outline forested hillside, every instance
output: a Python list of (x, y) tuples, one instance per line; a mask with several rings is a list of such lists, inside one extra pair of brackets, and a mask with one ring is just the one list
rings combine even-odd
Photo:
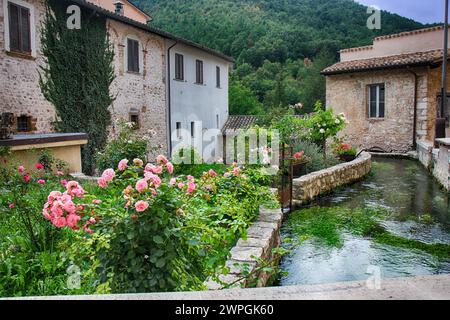
[(374, 36), (421, 28), (423, 24), (386, 12), (382, 13), (382, 30), (369, 30), (366, 25), (367, 18), (366, 7), (351, 0), (134, 0), (133, 2), (146, 11), (153, 17), (152, 25), (220, 51), (237, 59), (236, 68), (232, 76), (230, 94), (230, 108), (233, 113), (266, 113), (269, 109), (283, 107), (300, 102), (305, 106), (304, 111), (309, 111), (316, 100), (324, 100), (324, 81), (319, 72), (324, 67), (338, 60), (338, 51), (342, 48), (369, 44)]

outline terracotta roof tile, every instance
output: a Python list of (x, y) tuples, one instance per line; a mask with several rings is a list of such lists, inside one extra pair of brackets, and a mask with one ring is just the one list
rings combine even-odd
[(224, 125), (221, 131), (225, 134), (230, 134), (234, 133), (238, 130), (241, 129), (245, 130), (251, 128), (258, 120), (258, 116), (252, 115), (230, 115), (228, 119)]
[(442, 50), (433, 50), (431, 51), (412, 53), (365, 59), (349, 61), (339, 62), (323, 70), (321, 74), (328, 75), (357, 72), (386, 69), (395, 68), (399, 68), (409, 66), (417, 66), (435, 64), (442, 60)]

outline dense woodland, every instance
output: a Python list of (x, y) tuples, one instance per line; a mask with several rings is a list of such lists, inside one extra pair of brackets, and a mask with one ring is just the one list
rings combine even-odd
[(395, 14), (382, 12), (382, 30), (369, 30), (365, 24), (369, 16), (366, 7), (351, 0), (134, 0), (133, 2), (152, 15), (152, 25), (220, 51), (236, 59), (236, 65), (231, 77), (230, 86), (230, 113), (235, 114), (265, 114), (301, 102), (304, 108), (296, 112), (307, 112), (312, 110), (314, 103), (318, 100), (324, 100), (325, 84), (320, 72), (325, 67), (338, 60), (339, 49), (370, 44), (374, 36), (422, 28), (422, 24)]

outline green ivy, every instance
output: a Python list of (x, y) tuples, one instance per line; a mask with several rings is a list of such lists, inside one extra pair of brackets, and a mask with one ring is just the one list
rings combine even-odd
[(56, 107), (57, 119), (54, 124), (56, 131), (61, 132), (83, 132), (88, 134), (89, 143), (82, 147), (82, 159), (84, 173), (92, 174), (95, 166), (93, 158), (97, 150), (101, 150), (107, 141), (107, 129), (111, 121), (111, 116), (108, 108), (115, 99), (110, 95), (109, 88), (114, 78), (114, 69), (113, 64), (114, 52), (109, 40), (106, 28), (106, 18), (96, 15), (86, 9), (81, 9), (81, 30), (69, 30), (66, 25), (68, 16), (66, 12), (69, 1), (46, 0), (46, 15), (43, 25), (43, 30), (41, 38), (43, 54), (46, 62), (42, 69), (40, 77), (40, 85), (45, 98)]

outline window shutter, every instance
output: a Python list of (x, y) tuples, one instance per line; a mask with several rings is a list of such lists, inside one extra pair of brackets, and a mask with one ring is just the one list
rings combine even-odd
[(20, 33), (21, 47), (21, 51), (29, 53), (31, 53), (31, 45), (30, 24), (30, 13), (29, 9), (25, 8), (21, 8), (20, 13), (20, 27), (21, 31)]
[(10, 46), (10, 50), (15, 51), (20, 51), (20, 41), (19, 12), (20, 10), (18, 6), (8, 2), (9, 16), (9, 26)]
[(178, 80), (184, 80), (184, 59), (183, 55), (179, 54), (175, 54), (175, 78)]
[(217, 88), (220, 88), (221, 84), (220, 77), (221, 76), (220, 73), (220, 67), (217, 66), (216, 69), (216, 84)]
[(197, 60), (196, 63), (196, 83), (201, 84), (203, 84), (203, 62), (199, 60)]
[(369, 117), (373, 118), (377, 117), (377, 107), (376, 102), (377, 90), (377, 86), (370, 86), (369, 97)]
[(128, 62), (128, 71), (133, 72), (139, 72), (139, 42), (135, 40), (131, 39), (128, 39), (127, 42)]
[(379, 117), (384, 118), (385, 116), (385, 87), (384, 85), (380, 85), (379, 88)]

